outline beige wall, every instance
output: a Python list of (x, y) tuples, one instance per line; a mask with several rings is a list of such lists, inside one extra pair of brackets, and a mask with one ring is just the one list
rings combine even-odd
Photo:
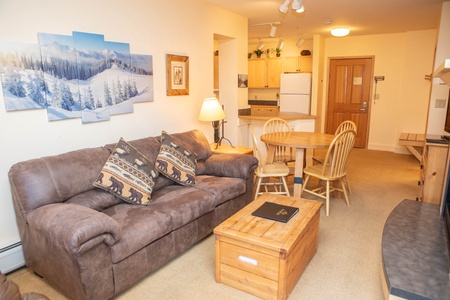
[[(329, 58), (368, 56), (374, 57), (374, 75), (385, 75), (385, 81), (379, 82), (377, 86), (377, 92), (380, 96), (379, 100), (370, 99), (371, 110), (369, 130), (368, 148), (372, 149), (408, 153), (404, 147), (398, 145), (398, 138), (401, 132), (425, 133), (431, 81), (425, 79), (425, 75), (431, 75), (433, 68), (433, 59), (437, 36), (436, 30), (422, 30), (403, 33), (336, 38), (325, 38), (321, 36), (314, 36), (312, 40), (306, 40), (301, 49), (294, 46), (298, 38), (285, 38), (282, 56), (290, 56), (299, 55), (301, 50), (308, 49), (312, 51), (313, 59), (313, 69), (311, 113), (317, 115), (316, 131), (323, 131), (326, 121), (324, 117), (327, 109), (328, 69)], [(264, 99), (275, 99), (277, 90), (270, 89), (266, 90), (251, 90), (257, 92), (258, 96), (265, 95)], [(262, 39), (266, 44), (264, 49), (275, 48), (278, 42), (278, 38), (270, 39)], [(249, 41), (249, 53), (256, 48), (258, 41)]]
[(325, 100), (321, 114), (325, 115), (328, 81), (328, 58), (345, 57), (374, 56), (374, 75), (385, 75), (385, 81), (378, 82), (377, 92), (380, 96), (379, 100), (370, 99), (371, 108), (368, 147), (370, 149), (400, 152), (405, 152), (404, 148), (398, 146), (398, 138), (401, 132), (425, 132), (430, 81), (424, 79), (426, 74), (431, 75), (436, 37), (436, 30), (428, 30), (403, 33), (339, 38), (326, 38), (324, 46), (324, 64), (323, 91)]
[[(3, 96), (0, 92), (0, 135), (2, 144), (0, 154), (0, 247), (17, 240), (18, 236), (7, 174), (10, 166), (14, 163), (36, 157), (55, 154), (84, 147), (92, 147), (115, 142), (121, 137), (128, 140), (160, 134), (161, 130), (176, 132), (197, 128), (202, 129), (212, 142), (212, 129), (209, 123), (199, 122), (197, 118), (203, 99), (213, 95), (213, 65), (214, 33), (228, 38), (226, 64), (231, 70), (221, 81), (226, 96), (223, 100), (227, 114), (233, 117), (238, 106), (246, 101), (246, 95), (237, 88), (237, 73), (247, 73), (247, 19), (196, 0), (187, 1), (181, 0), (164, 1), (156, 0), (122, 0), (116, 1), (100, 0), (92, 1), (86, 0), (70, 1), (48, 0), (1, 0), (0, 5), (0, 40), (33, 43), (37, 43), (37, 32), (71, 35), (72, 31), (77, 31), (104, 34), (106, 40), (129, 43), (132, 53), (153, 55), (154, 83), (154, 102), (134, 104), (135, 113), (111, 116), (111, 121), (82, 125), (79, 119), (54, 122), (47, 122), (46, 110), (37, 110), (10, 112), (5, 112)], [(165, 57), (166, 53), (186, 55), (190, 58), (190, 96), (166, 97), (166, 64)], [(236, 118), (227, 128), (228, 136), (234, 143), (237, 139)]]

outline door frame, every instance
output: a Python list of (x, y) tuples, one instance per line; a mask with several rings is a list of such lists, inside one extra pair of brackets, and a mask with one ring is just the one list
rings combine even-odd
[(324, 125), (324, 132), (326, 132), (327, 125), (328, 119), (327, 117), (328, 113), (329, 95), (330, 79), (330, 75), (331, 71), (330, 70), (331, 60), (355, 59), (372, 59), (372, 67), (370, 71), (370, 79), (371, 77), (369, 91), (370, 95), (370, 99), (368, 99), (367, 121), (366, 136), (365, 145), (363, 149), (367, 149), (368, 145), (370, 129), (370, 123), (372, 107), (373, 97), (373, 81), (374, 75), (375, 59), (375, 55), (364, 55), (362, 56), (346, 56), (328, 57), (327, 68), (326, 97), (324, 115), (325, 120)]

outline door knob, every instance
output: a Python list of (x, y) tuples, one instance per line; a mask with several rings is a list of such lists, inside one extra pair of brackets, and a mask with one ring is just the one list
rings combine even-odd
[(362, 111), (364, 113), (368, 112), (367, 111), (367, 101), (363, 101), (362, 104), (362, 108), (359, 110)]

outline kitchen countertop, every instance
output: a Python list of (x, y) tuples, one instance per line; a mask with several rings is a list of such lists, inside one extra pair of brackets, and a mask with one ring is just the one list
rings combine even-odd
[(313, 115), (303, 114), (304, 113), (288, 112), (276, 112), (264, 111), (260, 111), (258, 112), (252, 112), (248, 115), (244, 115), (240, 114), (239, 113), (238, 118), (242, 119), (251, 120), (267, 120), (273, 118), (281, 118), (285, 120), (290, 120), (311, 119), (316, 119), (317, 117)]

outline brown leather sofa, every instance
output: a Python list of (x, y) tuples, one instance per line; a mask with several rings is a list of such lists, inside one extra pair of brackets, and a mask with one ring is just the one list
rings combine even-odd
[(10, 280), (8, 280), (6, 276), (0, 272), (0, 300), (50, 300), (49, 298), (41, 294), (32, 292), (28, 293), (21, 294), (21, 293), (17, 284)]
[[(101, 189), (92, 186), (115, 144), (96, 148), (83, 149), (58, 155), (40, 158), (18, 163), (11, 167), (9, 177), (14, 204), (26, 265), (71, 299), (110, 299), (211, 233), (214, 227), (233, 214), (252, 200), (253, 186), (253, 174), (258, 162), (253, 156), (233, 154), (212, 154), (209, 144), (203, 133), (196, 130), (171, 135), (177, 143), (196, 154), (197, 163), (195, 174), (197, 183), (191, 187), (182, 186), (161, 175), (158, 176), (148, 206), (130, 204)], [(160, 148), (160, 137), (150, 137), (128, 142), (154, 164)]]

